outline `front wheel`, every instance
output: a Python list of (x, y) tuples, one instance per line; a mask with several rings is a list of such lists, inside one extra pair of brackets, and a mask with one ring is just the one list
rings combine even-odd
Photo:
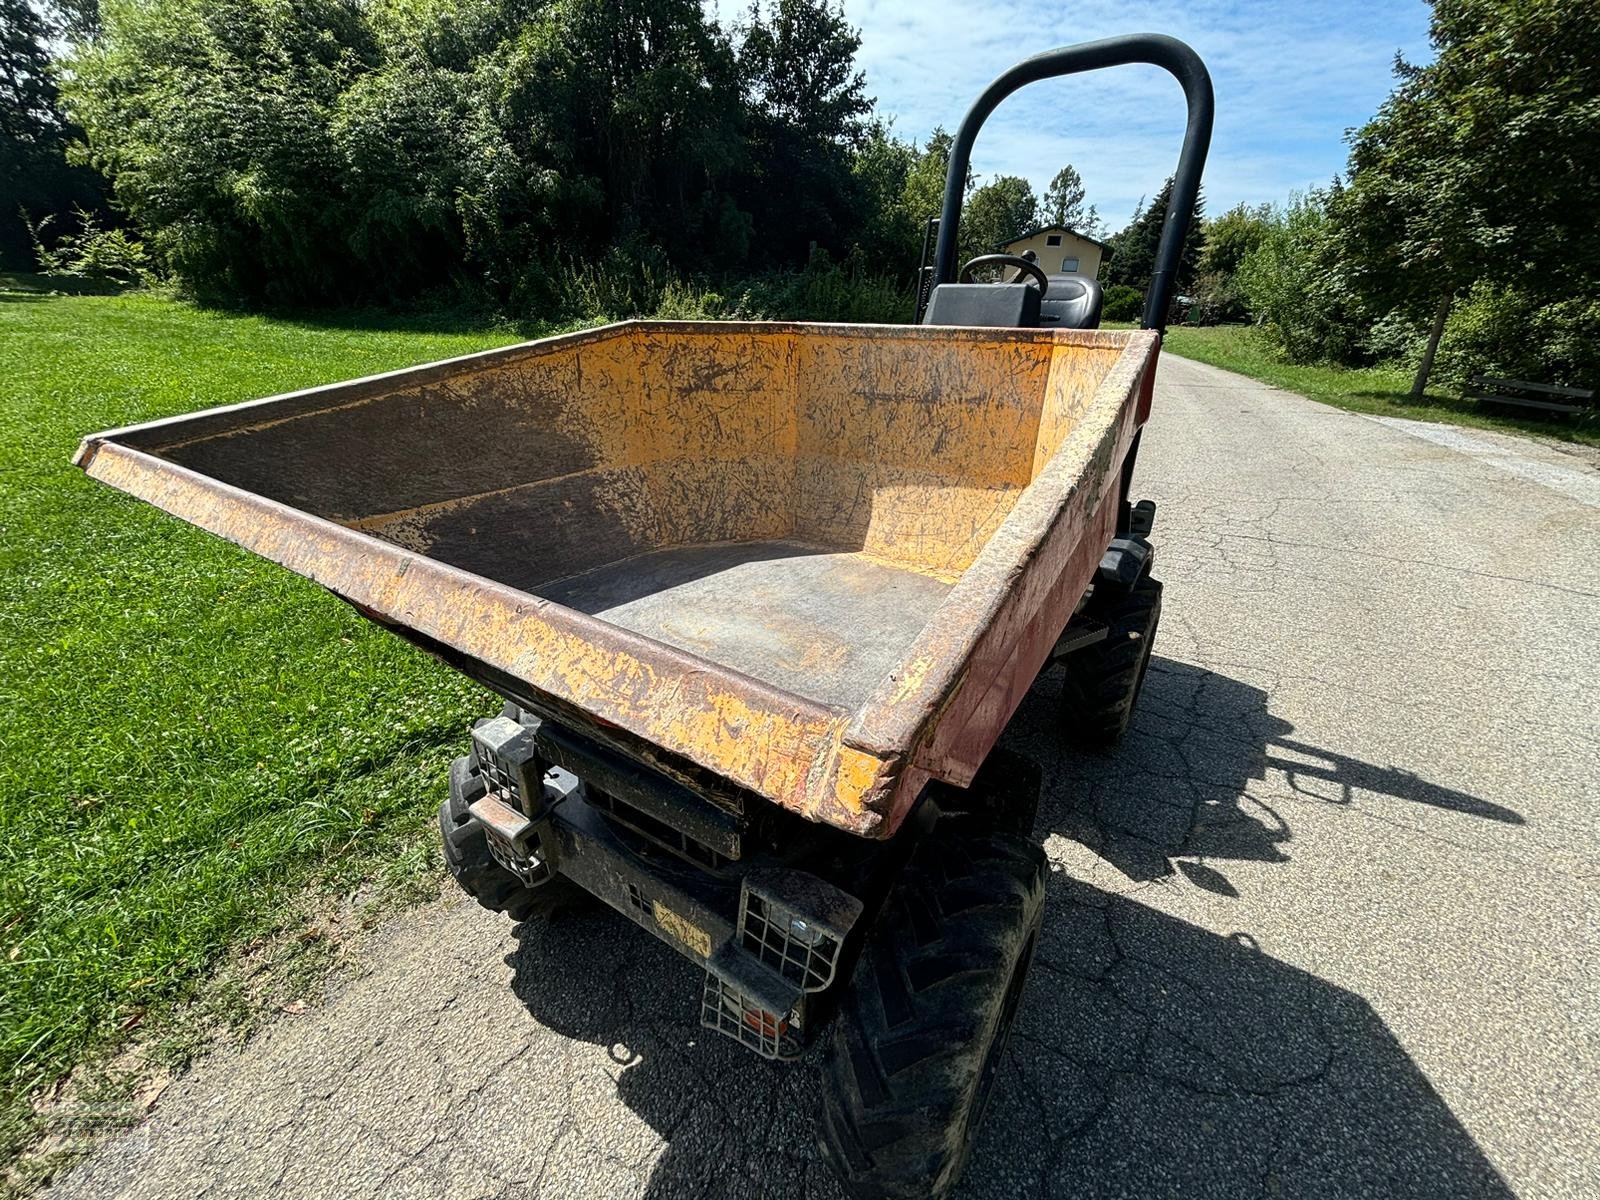
[(1146, 574), (1129, 592), (1091, 596), (1085, 614), (1107, 625), (1107, 638), (1067, 657), (1061, 697), (1061, 727), (1064, 737), (1088, 749), (1109, 749), (1119, 741), (1128, 728), (1146, 674), (1161, 613), (1162, 583)]
[(1043, 850), (1031, 841), (995, 829), (976, 817), (960, 815), (942, 818), (918, 846), (868, 938), (844, 996), (824, 1061), (823, 1149), (856, 1196), (927, 1200), (948, 1195), (964, 1166), (999, 1068), (1042, 918), (1047, 867)]
[(516, 922), (586, 904), (588, 893), (558, 874), (536, 888), (529, 888), (492, 857), (484, 831), (470, 817), (469, 806), (487, 791), (471, 755), (462, 755), (451, 764), (448, 794), (438, 814), (445, 866), (458, 885), (483, 908), (504, 913)]

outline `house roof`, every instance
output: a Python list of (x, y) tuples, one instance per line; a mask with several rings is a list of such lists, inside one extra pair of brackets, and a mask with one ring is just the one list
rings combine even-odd
[(1002, 245), (1009, 246), (1021, 241), (1027, 240), (1044, 233), (1060, 232), (1068, 234), (1090, 243), (1104, 250), (1108, 248), (1108, 244), (1101, 240), (1094, 238), (1065, 226), (1057, 225), (1050, 225), (1033, 229), (1005, 241)]

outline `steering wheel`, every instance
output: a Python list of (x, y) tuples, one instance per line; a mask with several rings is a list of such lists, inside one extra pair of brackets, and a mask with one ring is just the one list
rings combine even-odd
[(960, 270), (958, 282), (968, 283), (975, 268), (992, 265), (1013, 266), (1030, 275), (1037, 284), (1042, 298), (1048, 291), (1048, 276), (1035, 262), (1011, 254), (996, 253), (977, 256), (968, 261)]

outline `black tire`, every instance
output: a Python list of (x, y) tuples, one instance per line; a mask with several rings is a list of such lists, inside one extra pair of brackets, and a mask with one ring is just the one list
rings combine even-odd
[(469, 805), (483, 796), (486, 790), (471, 754), (456, 758), (450, 767), (449, 795), (438, 811), (445, 865), (459, 886), (485, 909), (504, 913), (516, 922), (579, 905), (587, 899), (587, 893), (560, 875), (535, 888), (525, 887), (517, 877), (496, 862), (490, 853), (486, 834), (470, 819)]
[(1085, 613), (1109, 627), (1107, 639), (1069, 656), (1065, 664), (1060, 717), (1064, 737), (1090, 749), (1110, 749), (1127, 731), (1146, 674), (1161, 613), (1162, 584), (1147, 574), (1128, 593), (1092, 596)]
[(1002, 746), (996, 746), (990, 752), (968, 788), (960, 789), (937, 783), (932, 793), (942, 812), (949, 813), (968, 813), (982, 820), (988, 828), (1026, 838), (1031, 836), (1039, 811), (1043, 780), (1041, 768), (1035, 760)]
[(946, 1195), (960, 1175), (998, 1071), (1042, 917), (1047, 866), (1043, 850), (1031, 841), (994, 830), (968, 816), (943, 817), (917, 848), (866, 940), (824, 1055), (823, 1149), (855, 1196), (927, 1199)]

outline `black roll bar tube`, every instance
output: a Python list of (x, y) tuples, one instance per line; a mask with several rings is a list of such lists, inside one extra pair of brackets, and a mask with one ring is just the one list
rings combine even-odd
[(1185, 42), (1160, 34), (1131, 34), (1051, 50), (1024, 60), (997, 77), (983, 92), (961, 122), (952, 146), (944, 192), (933, 277), (935, 283), (955, 282), (959, 225), (972, 144), (985, 121), (1000, 103), (1019, 88), (1041, 80), (1121, 65), (1142, 63), (1163, 67), (1180, 82), (1187, 102), (1187, 123), (1141, 325), (1164, 333), (1182, 247), (1188, 231), (1211, 138), (1215, 101), (1209, 73), (1200, 58)]

